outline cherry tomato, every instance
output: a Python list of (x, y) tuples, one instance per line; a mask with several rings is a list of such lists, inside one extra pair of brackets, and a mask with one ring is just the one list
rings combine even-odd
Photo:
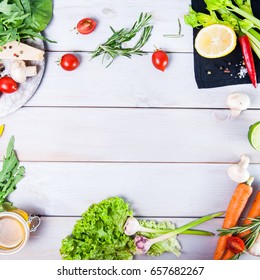
[(85, 19), (81, 19), (78, 23), (76, 27), (78, 32), (81, 34), (88, 34), (92, 32), (93, 32), (96, 27), (96, 23), (95, 20), (94, 20), (90, 18), (83, 18)]
[(18, 90), (18, 85), (11, 77), (5, 76), (1, 78), (0, 79), (0, 92), (8, 94), (12, 93)]
[(71, 53), (67, 54), (66, 54), (61, 57), (60, 62), (61, 63), (59, 63), (62, 68), (67, 71), (72, 71), (76, 69), (79, 65), (80, 63), (78, 58), (73, 54), (69, 54)]
[(227, 247), (232, 253), (237, 254), (241, 253), (245, 250), (245, 246), (244, 241), (240, 238), (236, 236), (230, 236), (232, 237), (228, 237), (226, 243)]
[(166, 53), (162, 50), (157, 50), (153, 53), (152, 58), (152, 62), (155, 68), (159, 70), (164, 71), (166, 68), (168, 64), (168, 57)]

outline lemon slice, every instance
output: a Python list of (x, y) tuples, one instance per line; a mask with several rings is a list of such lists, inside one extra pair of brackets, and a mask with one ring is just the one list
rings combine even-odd
[(248, 139), (251, 145), (255, 150), (260, 151), (260, 122), (258, 122), (250, 126), (248, 134)]
[(5, 126), (4, 125), (0, 125), (0, 138), (2, 136)]
[(225, 56), (232, 52), (235, 48), (237, 43), (237, 39), (236, 34), (232, 28), (225, 25), (219, 24), (214, 24), (209, 26), (202, 28), (197, 35), (195, 41), (195, 48), (200, 55), (207, 58), (217, 58)]

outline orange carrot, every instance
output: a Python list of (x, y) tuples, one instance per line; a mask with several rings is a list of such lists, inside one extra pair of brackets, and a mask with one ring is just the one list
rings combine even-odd
[[(253, 177), (250, 177), (248, 181), (247, 182), (238, 184), (233, 194), (228, 206), (222, 227), (223, 228), (225, 229), (230, 228), (236, 226), (241, 214), (244, 209), (249, 198), (252, 193), (253, 189), (252, 189), (251, 185), (254, 179)], [(218, 241), (214, 255), (214, 259), (216, 260), (220, 260), (225, 252), (226, 250), (226, 239), (232, 235), (225, 235), (219, 237)]]
[[(260, 216), (260, 190), (256, 195), (256, 196), (249, 211), (245, 220), (243, 223), (245, 225), (251, 224), (252, 220), (249, 219), (255, 218), (259, 216)], [(251, 231), (247, 231), (242, 233), (238, 236), (241, 237), (241, 238), (247, 235)]]
[[(249, 219), (255, 218), (260, 216), (260, 191), (259, 191), (256, 196), (248, 213), (246, 218), (243, 223), (243, 225), (247, 225), (251, 223), (252, 221)], [(226, 250), (225, 254), (223, 255), (222, 260), (227, 260), (233, 257), (234, 255), (230, 250)], [(247, 234), (251, 232), (249, 230), (244, 232), (240, 234), (239, 233), (239, 237), (242, 238), (247, 235)]]
[(228, 249), (227, 248), (224, 254), (221, 259), (222, 260), (228, 260), (232, 258), (235, 254)]

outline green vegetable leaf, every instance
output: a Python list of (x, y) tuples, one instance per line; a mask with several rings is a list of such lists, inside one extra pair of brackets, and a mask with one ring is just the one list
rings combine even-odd
[(45, 1), (39, 0), (30, 0), (31, 16), (31, 21), (30, 26), (34, 31), (39, 32), (43, 31), (47, 26), (50, 22), (52, 18), (52, 13), (53, 7), (52, 0), (43, 0)]
[(60, 251), (62, 258), (68, 260), (113, 260), (132, 259), (135, 249), (133, 239), (124, 233), (124, 224), (127, 219), (127, 217), (133, 215), (132, 210), (129, 209), (129, 205), (122, 199), (117, 197), (113, 197), (104, 200), (97, 204), (91, 205), (87, 211), (83, 214), (81, 219), (77, 221), (71, 235), (62, 240), (62, 244)]
[(4, 209), (3, 205), (7, 202), (6, 200), (9, 194), (15, 190), (17, 185), (24, 176), (25, 172), (25, 171), (24, 167), (19, 167), (19, 161), (14, 150), (14, 137), (12, 136), (10, 140), (7, 148), (6, 155), (3, 160), (2, 169), (0, 173), (0, 212)]
[(16, 40), (19, 41), (22, 39), (41, 37), (43, 40), (48, 40), (42, 36), (37, 34), (46, 28), (50, 21), (52, 17), (52, 11), (53, 7), (52, 0), (3, 0), (0, 4), (0, 45), (4, 45), (8, 42)]
[(3, 0), (0, 4), (0, 13), (2, 13), (6, 15), (7, 16), (9, 16), (13, 14), (11, 13), (20, 12), (22, 11), (17, 7), (17, 5), (13, 3), (14, 4), (10, 4), (9, 5), (8, 0)]
[[(148, 250), (147, 254), (151, 256), (158, 256), (166, 252), (170, 252), (175, 254), (176, 256), (180, 256), (181, 252), (181, 247), (179, 242), (178, 241), (176, 236), (173, 237), (163, 241), (161, 241), (151, 246), (152, 247)], [(175, 225), (168, 221), (163, 222), (159, 222), (143, 220), (139, 220), (139, 223), (143, 226), (148, 228), (164, 230), (169, 229), (175, 229)], [(153, 233), (141, 232), (142, 235), (150, 239), (150, 238), (154, 238), (160, 236), (160, 234)]]

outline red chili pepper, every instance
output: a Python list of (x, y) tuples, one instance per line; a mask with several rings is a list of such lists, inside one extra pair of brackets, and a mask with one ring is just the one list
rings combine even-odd
[(241, 253), (245, 250), (245, 246), (244, 241), (240, 238), (236, 236), (230, 236), (232, 237), (228, 237), (226, 241), (227, 249), (229, 249), (232, 253), (237, 254)]
[(243, 35), (238, 38), (242, 51), (244, 57), (244, 61), (248, 72), (248, 74), (252, 83), (255, 88), (257, 87), (257, 78), (256, 73), (254, 60), (250, 43), (249, 38), (245, 35)]

